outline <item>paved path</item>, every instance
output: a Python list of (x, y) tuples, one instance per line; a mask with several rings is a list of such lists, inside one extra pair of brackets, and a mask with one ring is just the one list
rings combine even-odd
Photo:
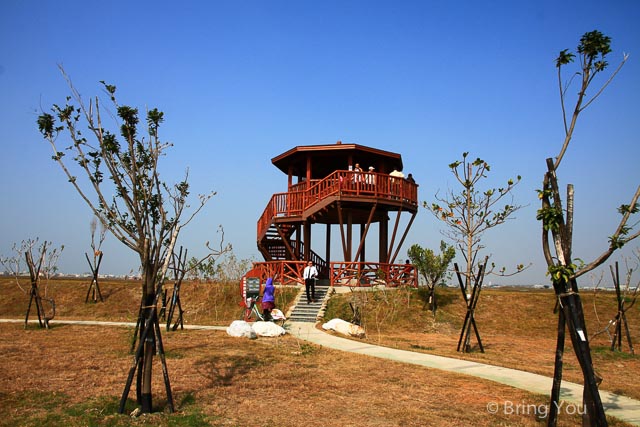
[[(497, 382), (542, 395), (549, 395), (552, 387), (552, 379), (541, 375), (469, 361), (383, 347), (369, 344), (359, 341), (343, 338), (328, 334), (318, 329), (311, 323), (296, 322), (288, 325), (289, 332), (304, 340), (330, 348), (407, 363), (473, 376)], [(635, 425), (640, 425), (640, 401), (601, 390), (600, 395), (607, 414)], [(580, 385), (563, 381), (561, 389), (561, 399), (576, 404), (581, 404), (583, 387)]]
[[(517, 370), (469, 361), (383, 347), (340, 337), (326, 333), (316, 328), (313, 323), (305, 322), (288, 322), (286, 328), (289, 333), (307, 341), (329, 348), (433, 368), (456, 373), (478, 377), (532, 392), (538, 394), (549, 395), (552, 385), (552, 378)], [(607, 414), (631, 424), (640, 426), (640, 401), (601, 390), (600, 395)], [(561, 399), (576, 404), (581, 404), (583, 387), (578, 384), (562, 381)], [(111, 322), (56, 320), (51, 324), (105, 325), (114, 326), (135, 327), (135, 323), (125, 322)], [(184, 325), (184, 329), (205, 330), (226, 330), (225, 326)], [(0, 319), (0, 323), (23, 323), (24, 320)]]

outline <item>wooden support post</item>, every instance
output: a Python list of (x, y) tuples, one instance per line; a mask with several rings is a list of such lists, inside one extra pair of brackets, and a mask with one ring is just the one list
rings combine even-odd
[(345, 257), (345, 261), (350, 262), (354, 261), (353, 260), (352, 255), (352, 237), (353, 239), (352, 229), (353, 223), (352, 212), (349, 210), (347, 214), (347, 236), (346, 238), (347, 242), (347, 246), (346, 250), (347, 256)]
[(358, 258), (360, 262), (365, 262), (365, 243), (367, 234), (376, 210), (376, 205), (374, 204), (371, 209), (367, 222), (366, 227), (362, 224), (360, 226), (360, 240), (358, 248), (354, 259), (358, 260)]
[(338, 224), (340, 232), (341, 240), (343, 255), (343, 259), (347, 261), (347, 250), (346, 239), (344, 227), (344, 222), (342, 214), (342, 206), (340, 202), (338, 202), (337, 206), (338, 220)]
[[(327, 266), (329, 266), (331, 261), (331, 224), (326, 224), (326, 229), (325, 250), (325, 260), (327, 264)], [(328, 268), (327, 271), (327, 275), (329, 271), (329, 269)]]
[[(414, 220), (417, 213), (418, 212), (414, 212), (412, 215), (400, 241), (389, 263), (394, 264), (396, 260), (399, 251), (402, 246), (410, 228)], [(394, 229), (394, 235), (396, 231)]]
[(388, 218), (385, 214), (379, 224), (379, 255), (378, 259), (380, 263), (387, 263), (388, 252), (387, 248), (388, 242)]
[(304, 235), (303, 239), (304, 251), (304, 260), (310, 260), (311, 252), (311, 221), (307, 219), (304, 223), (303, 231)]

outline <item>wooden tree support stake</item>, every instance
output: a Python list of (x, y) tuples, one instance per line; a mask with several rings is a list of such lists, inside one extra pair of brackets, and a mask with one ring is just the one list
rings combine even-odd
[[(183, 280), (187, 270), (186, 266), (187, 258), (187, 250), (185, 249), (183, 255), (183, 248), (181, 247), (178, 257), (173, 253), (174, 288), (173, 289), (167, 316), (166, 327), (167, 331), (173, 330), (174, 332), (180, 326), (181, 330), (184, 329), (183, 320), (183, 311), (180, 300), (180, 291), (182, 280)], [(171, 323), (176, 307), (178, 308), (178, 315), (176, 321), (171, 328)]]
[[(123, 414), (130, 389), (136, 371), (138, 371), (138, 401), (141, 401), (140, 390), (140, 382), (142, 374), (144, 368), (150, 369), (150, 367), (144, 367), (144, 361), (145, 347), (148, 343), (156, 347), (161, 360), (163, 375), (167, 397), (167, 402), (170, 413), (174, 412), (174, 405), (164, 350), (156, 307), (160, 293), (161, 293), (162, 283), (160, 283), (156, 291), (152, 306), (148, 308), (148, 315), (145, 320), (139, 342), (135, 353), (133, 366), (130, 369), (124, 390), (121, 399), (118, 413)], [(140, 317), (136, 329), (136, 335), (138, 327), (141, 323)], [(144, 306), (140, 308), (144, 311)], [(151, 406), (151, 401), (148, 405)]]
[(28, 320), (32, 304), (35, 303), (39, 326), (42, 328), (49, 328), (49, 321), (55, 317), (55, 303), (53, 299), (45, 299), (52, 305), (52, 312), (51, 316), (47, 316), (44, 309), (38, 287), (41, 267), (46, 254), (47, 242), (45, 242), (42, 247), (40, 258), (37, 267), (29, 250), (25, 252), (26, 261), (29, 270), (31, 285), (29, 302), (25, 317), (25, 329), (27, 328)]
[(104, 302), (99, 286), (98, 279), (98, 273), (102, 258), (103, 258), (103, 251), (98, 251), (99, 254), (97, 260), (94, 255), (94, 260), (95, 264), (91, 262), (87, 254), (85, 253), (86, 258), (88, 263), (89, 263), (92, 274), (92, 280), (87, 291), (85, 302), (86, 304), (89, 300), (90, 294), (94, 303), (97, 302), (99, 296), (100, 302)]
[(466, 293), (465, 285), (458, 267), (457, 263), (454, 264), (455, 269), (459, 283), (467, 308), (466, 313), (457, 347), (457, 351), (468, 352), (470, 347), (470, 338), (471, 328), (472, 326), (481, 352), (484, 353), (484, 349), (482, 343), (475, 320), (474, 315), (475, 310), (479, 297), (482, 285), (486, 264), (486, 263), (479, 266), (478, 273), (474, 280), (472, 292), (470, 296)]
[(622, 327), (624, 326), (627, 342), (630, 349), (630, 353), (634, 355), (634, 350), (631, 339), (628, 322), (626, 316), (626, 311), (634, 305), (635, 301), (635, 297), (629, 306), (625, 308), (625, 300), (620, 288), (618, 262), (615, 262), (615, 273), (612, 265), (610, 268), (616, 292), (618, 311), (614, 319), (615, 323), (615, 328), (611, 344), (611, 350), (613, 351), (617, 348), (618, 352), (622, 350)]

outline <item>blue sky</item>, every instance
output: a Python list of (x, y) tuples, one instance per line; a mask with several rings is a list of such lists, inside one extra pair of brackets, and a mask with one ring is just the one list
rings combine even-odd
[[(563, 135), (554, 58), (562, 48), (574, 49), (583, 33), (596, 29), (612, 37), (611, 69), (626, 51), (631, 56), (618, 78), (582, 117), (559, 176), (562, 186), (572, 182), (576, 188), (575, 256), (589, 261), (603, 250), (618, 221), (617, 206), (627, 202), (638, 184), (640, 63), (640, 4), (636, 1), (459, 1), (277, 1), (123, 2), (67, 1), (63, 2), (6, 0), (0, 3), (0, 135), (3, 208), (0, 212), (0, 254), (10, 255), (12, 243), (35, 237), (66, 245), (59, 266), (65, 272), (88, 272), (84, 252), (89, 251), (91, 214), (50, 158), (50, 149), (38, 133), (35, 121), (40, 110), (62, 102), (69, 91), (56, 66), (62, 64), (84, 98), (101, 95), (100, 79), (117, 86), (120, 103), (163, 110), (166, 120), (161, 136), (174, 143), (163, 166), (163, 178), (173, 183), (188, 166), (193, 193), (218, 192), (184, 233), (181, 242), (195, 256), (207, 240), (216, 241), (219, 223), (238, 258), (260, 258), (255, 245), (256, 222), (272, 194), (286, 190), (286, 178), (269, 160), (297, 145), (327, 144), (340, 140), (402, 153), (406, 173), (411, 171), (420, 185), (419, 200), (432, 201), (435, 193), (455, 186), (448, 165), (467, 151), (488, 161), (493, 168), (485, 185), (495, 187), (517, 174), (523, 178), (515, 193), (516, 203), (525, 205), (508, 224), (489, 231), (485, 237), (486, 252), (498, 266), (533, 262), (529, 271), (510, 279), (487, 279), (499, 283), (545, 283), (535, 189), (540, 187), (546, 158), (558, 155)], [(438, 248), (442, 224), (421, 208), (405, 243)], [(124, 274), (136, 267), (136, 257), (109, 235), (104, 245), (103, 273)], [(639, 245), (632, 243), (616, 260)]]

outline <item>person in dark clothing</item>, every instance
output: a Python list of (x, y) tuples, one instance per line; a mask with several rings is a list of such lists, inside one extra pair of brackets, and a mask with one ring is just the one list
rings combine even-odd
[(308, 261), (308, 263), (303, 272), (303, 278), (305, 282), (306, 294), (308, 304), (311, 302), (316, 302), (315, 297), (315, 280), (318, 276), (318, 272), (312, 261)]

